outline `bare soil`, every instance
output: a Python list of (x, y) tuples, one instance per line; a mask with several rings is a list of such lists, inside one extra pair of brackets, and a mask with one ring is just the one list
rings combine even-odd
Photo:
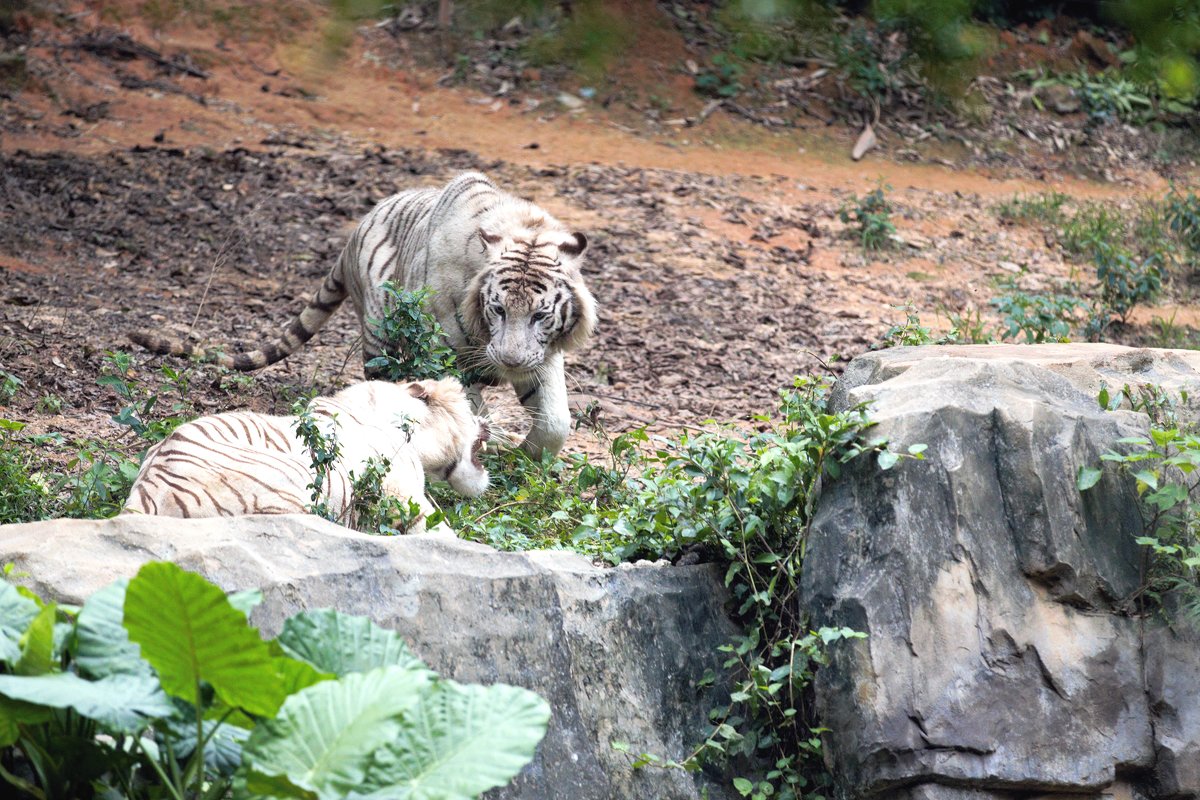
[[(799, 372), (832, 371), (874, 344), (910, 303), (926, 323), (945, 329), (947, 314), (980, 310), (988, 321), (995, 280), (1024, 267), (1023, 286), (1034, 289), (1081, 276), (1039, 228), (1002, 226), (992, 207), (1017, 193), (1051, 191), (1127, 207), (1139, 196), (1166, 191), (1160, 172), (1139, 162), (1113, 165), (1114, 181), (1092, 182), (1048, 168), (1032, 179), (1029, 170), (902, 163), (877, 152), (856, 164), (847, 157), (855, 129), (774, 132), (718, 110), (696, 127), (638, 134), (598, 105), (573, 113), (505, 102), (469, 89), (442, 88), (434, 71), (389, 66), (372, 54), (368, 30), (334, 69), (317, 69), (312, 44), (303, 34), (273, 45), (260, 35), (227, 41), (219, 31), (187, 20), (157, 32), (133, 13), (134, 5), (115, 4), (129, 13), (115, 23), (90, 5), (64, 7), (76, 16), (27, 20), (15, 39), (26, 58), (26, 83), (0, 101), (0, 367), (25, 382), (3, 415), (73, 436), (114, 437), (118, 396), (98, 383), (106, 350), (129, 349), (128, 331), (158, 328), (235, 349), (271, 337), (302, 307), (357, 222), (379, 199), (404, 188), (441, 184), (462, 169), (478, 169), (589, 235), (591, 260), (585, 274), (601, 305), (601, 325), (592, 346), (568, 359), (575, 409), (614, 432), (644, 425), (661, 432), (699, 425), (706, 419), (749, 423)], [(323, 390), (362, 378), (354, 315), (343, 309), (306, 348), (240, 386), (210, 367), (196, 367), (188, 394), (194, 412), (240, 407), (280, 412), (310, 386)], [(890, 186), (900, 241), (883, 253), (864, 254), (836, 215), (851, 193), (867, 192), (881, 181)], [(1177, 287), (1172, 310), (1141, 309), (1122, 336), (1149, 340), (1155, 315), (1194, 322), (1184, 287)], [(138, 353), (130, 376), (153, 385), (160, 358)], [(652, 36), (639, 68), (652, 73), (653, 54), (672, 60), (680, 55)], [(515, 429), (522, 421), (511, 400), (500, 391), (491, 399)], [(594, 451), (595, 435), (581, 431), (570, 447)], [(668, 80), (660, 91), (686, 94), (690, 88)]]

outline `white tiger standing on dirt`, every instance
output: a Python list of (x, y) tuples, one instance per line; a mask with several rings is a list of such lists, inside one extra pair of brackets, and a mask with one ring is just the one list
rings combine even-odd
[[(361, 222), (312, 301), (289, 325), (279, 340), (260, 349), (232, 356), (215, 353), (216, 362), (238, 370), (258, 369), (286, 357), (314, 335), (348, 296), (356, 306), (362, 330), (364, 361), (383, 354), (385, 347), (370, 322), (384, 318), (387, 297), (379, 286), (389, 279), (412, 291), (426, 285), (432, 289), (431, 308), (463, 368), (480, 376), (468, 394), (476, 411), (482, 413), (481, 383), (508, 381), (533, 421), (522, 448), (534, 455), (561, 450), (571, 428), (564, 368), (564, 353), (585, 344), (596, 324), (596, 305), (579, 272), (587, 240), (581, 233), (573, 233), (539, 206), (501, 191), (482, 174), (466, 171), (441, 189), (411, 189), (382, 200)], [(131, 340), (155, 352), (205, 356), (204, 351), (180, 341), (138, 331)]]
[[(417, 502), (423, 514), (408, 532), (419, 532), (434, 509), (425, 495), (426, 478), (447, 481), (456, 491), (472, 497), (484, 493), (490, 477), (477, 457), (488, 437), (487, 425), (472, 415), (463, 387), (454, 379), (403, 384), (374, 381), (355, 384), (330, 397), (313, 399), (307, 407), (326, 441), (335, 436), (342, 455), (331, 467), (321, 494), (335, 520), (354, 526), (351, 472), (361, 477), (368, 459), (388, 458), (391, 467), (381, 483), (384, 495)], [(178, 517), (204, 517), (307, 512), (311, 499), (311, 485), (316, 482), (311, 455), (295, 431), (297, 418), (245, 412), (229, 412), (199, 418), (182, 425), (149, 451), (134, 482), (123, 512)]]

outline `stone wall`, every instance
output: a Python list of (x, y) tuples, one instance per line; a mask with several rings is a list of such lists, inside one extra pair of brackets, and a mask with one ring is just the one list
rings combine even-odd
[(1142, 521), (1133, 485), (1110, 469), (1089, 493), (1076, 490), (1076, 473), (1125, 436), (1144, 434), (1149, 424), (1142, 413), (1102, 410), (1095, 399), (1102, 382), (1115, 389), (1140, 382), (1200, 391), (1200, 352), (1135, 350), (1107, 345), (904, 347), (860, 357), (850, 365), (833, 398), (837, 408), (870, 401), (877, 429), (899, 451), (916, 442), (928, 444), (927, 461), (905, 461), (886, 474), (864, 458), (826, 490), (817, 511), (806, 558), (802, 599), (818, 625), (850, 625), (869, 636), (841, 647), (817, 679), (816, 694), (824, 725), (831, 729), (827, 754), (842, 797), (944, 800), (994, 800), (1052, 793), (1101, 793), (1115, 796), (1194, 797), (1200, 790), (1200, 636), (1129, 614), (1129, 599), (1140, 585)]

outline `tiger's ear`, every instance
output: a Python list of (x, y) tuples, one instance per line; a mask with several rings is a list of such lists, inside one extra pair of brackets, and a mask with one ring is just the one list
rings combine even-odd
[(559, 245), (559, 250), (564, 253), (572, 257), (580, 255), (586, 248), (588, 243), (585, 235), (579, 232), (575, 232), (571, 234), (571, 239)]
[(429, 403), (430, 392), (426, 382), (415, 382), (408, 384), (408, 392), (413, 398), (421, 400), (428, 405)]

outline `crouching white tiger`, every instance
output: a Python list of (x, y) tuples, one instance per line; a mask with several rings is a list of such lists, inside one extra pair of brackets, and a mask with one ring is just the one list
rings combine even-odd
[[(433, 508), (425, 496), (425, 479), (444, 480), (463, 495), (476, 496), (486, 490), (490, 477), (477, 456), (488, 438), (488, 426), (472, 414), (462, 386), (453, 379), (397, 384), (373, 381), (353, 385), (328, 398), (317, 398), (308, 405), (308, 413), (326, 441), (336, 440), (341, 456), (331, 467), (322, 487), (322, 498), (334, 518), (348, 525), (356, 524), (351, 473), (361, 477), (370, 459), (390, 461), (390, 470), (382, 480), (383, 495), (416, 502), (422, 513), (408, 532), (419, 532)], [(227, 412), (184, 423), (147, 453), (123, 511), (178, 517), (203, 517), (306, 512), (309, 508), (315, 476), (311, 452), (297, 434), (297, 418), (245, 412)]]
[(387, 297), (380, 285), (389, 280), (413, 291), (426, 285), (433, 290), (431, 306), (462, 366), (472, 375), (471, 401), (477, 413), (483, 413), (479, 388), (485, 383), (509, 382), (533, 420), (523, 448), (533, 454), (561, 449), (571, 428), (562, 354), (587, 342), (596, 322), (596, 305), (579, 272), (588, 240), (580, 233), (574, 233), (540, 207), (499, 190), (482, 173), (462, 173), (443, 188), (409, 190), (384, 199), (361, 222), (311, 302), (290, 324), (278, 340), (257, 350), (232, 356), (207, 352), (182, 341), (145, 332), (131, 333), (131, 340), (153, 351), (208, 357), (237, 370), (255, 370), (285, 358), (313, 336), (347, 297), (351, 299), (362, 325), (364, 361), (384, 354), (390, 345), (380, 340), (372, 324), (386, 313)]

